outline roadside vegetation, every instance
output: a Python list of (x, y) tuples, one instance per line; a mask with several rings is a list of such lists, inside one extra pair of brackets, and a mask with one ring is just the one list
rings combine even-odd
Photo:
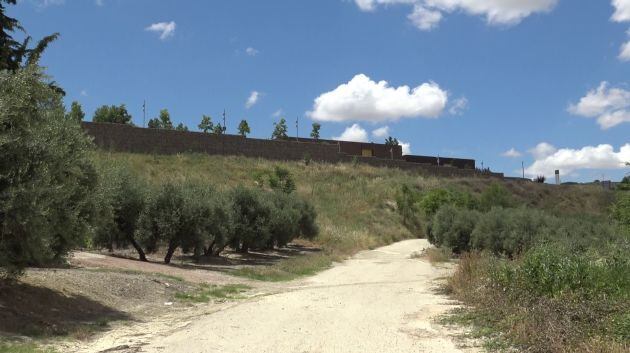
[(630, 347), (630, 210), (630, 193), (623, 183), (615, 194), (611, 193), (611, 203), (597, 212), (577, 212), (573, 210), (533, 208), (500, 184), (494, 184), (478, 195), (459, 190), (437, 189), (425, 192), (404, 188), (399, 199), (399, 212), (408, 219), (407, 226), (424, 230), (431, 243), (459, 257), (459, 266), (447, 286), (447, 291), (466, 304), (467, 308), (458, 310), (444, 321), (475, 325), (474, 335), (487, 338), (487, 348), (502, 350), (513, 347), (533, 352), (626, 352)]

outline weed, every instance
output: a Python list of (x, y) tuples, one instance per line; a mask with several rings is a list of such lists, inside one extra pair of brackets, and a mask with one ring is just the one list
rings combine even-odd
[(224, 286), (208, 285), (202, 285), (196, 290), (192, 292), (180, 292), (175, 294), (175, 298), (181, 301), (188, 302), (194, 302), (201, 303), (210, 301), (210, 299), (229, 299), (233, 300), (238, 299), (243, 299), (242, 293), (243, 293), (252, 288), (242, 284), (229, 284)]

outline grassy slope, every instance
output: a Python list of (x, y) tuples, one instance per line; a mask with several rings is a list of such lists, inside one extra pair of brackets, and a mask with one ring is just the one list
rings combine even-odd
[[(95, 158), (101, 161), (112, 159), (125, 162), (135, 171), (152, 183), (158, 183), (168, 180), (180, 180), (184, 179), (201, 180), (214, 184), (217, 188), (228, 188), (238, 185), (255, 186), (254, 175), (258, 173), (271, 170), (276, 164), (289, 169), (296, 181), (298, 193), (312, 202), (316, 208), (321, 232), (317, 242), (330, 253), (345, 256), (360, 250), (371, 248), (414, 236), (401, 223), (400, 216), (396, 213), (395, 198), (402, 184), (408, 184), (425, 190), (440, 187), (455, 187), (475, 193), (481, 192), (495, 180), (482, 178), (462, 179), (439, 179), (396, 169), (378, 168), (365, 165), (312, 163), (308, 166), (299, 162), (280, 162), (240, 157), (211, 156), (200, 154), (190, 154), (166, 156), (97, 152)], [(506, 186), (525, 204), (555, 212), (600, 215), (613, 197), (596, 186), (555, 186), (516, 182), (506, 182)]]

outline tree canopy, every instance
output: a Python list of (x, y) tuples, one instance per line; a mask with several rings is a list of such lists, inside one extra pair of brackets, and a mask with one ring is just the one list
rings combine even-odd
[(272, 139), (287, 139), (288, 137), (287, 133), (288, 129), (285, 118), (281, 118), (279, 122), (278, 123), (274, 123), (274, 130), (272, 134)]
[(109, 123), (124, 124), (132, 124), (132, 116), (128, 112), (124, 103), (119, 106), (112, 105), (110, 106), (104, 105), (98, 108), (95, 112), (92, 121), (95, 122)]
[(241, 136), (245, 137), (251, 132), (247, 121), (245, 120), (241, 120), (238, 127), (238, 131)]
[(317, 123), (313, 123), (312, 126), (312, 130), (310, 134), (310, 137), (317, 140), (318, 139), (320, 138), (320, 134), (321, 124)]
[(198, 126), (199, 130), (203, 131), (204, 133), (208, 133), (213, 131), (214, 127), (211, 116), (203, 115), (200, 123)]
[(70, 110), (66, 115), (67, 118), (73, 121), (80, 122), (84, 120), (85, 115), (79, 102), (75, 101), (73, 101), (71, 105), (71, 109)]

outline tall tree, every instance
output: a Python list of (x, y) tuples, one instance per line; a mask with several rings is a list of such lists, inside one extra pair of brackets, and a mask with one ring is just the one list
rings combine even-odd
[(111, 106), (104, 105), (98, 108), (95, 112), (92, 120), (95, 122), (113, 123), (122, 124), (132, 124), (132, 116), (128, 113), (125, 105), (121, 104), (120, 106), (111, 105)]
[(288, 137), (287, 133), (288, 129), (285, 118), (281, 118), (279, 122), (278, 123), (274, 123), (274, 130), (272, 134), (272, 139), (287, 139)]
[(388, 146), (397, 146), (399, 145), (399, 141), (397, 139), (390, 136), (385, 140), (385, 145)]
[(310, 134), (311, 138), (318, 140), (320, 138), (320, 134), (321, 124), (317, 123), (313, 123), (312, 126), (312, 130)]
[(203, 131), (204, 133), (208, 133), (212, 131), (213, 131), (214, 127), (211, 116), (203, 115), (200, 123), (198, 126), (199, 130)]
[[(15, 72), (19, 69), (27, 66), (36, 64), (48, 45), (59, 37), (59, 33), (55, 33), (40, 40), (34, 48), (29, 48), (31, 37), (27, 36), (22, 43), (17, 42), (12, 35), (16, 30), (25, 31), (17, 19), (9, 17), (5, 14), (6, 10), (5, 4), (10, 5), (14, 5), (18, 2), (15, 0), (0, 0), (0, 70), (7, 70)], [(53, 80), (46, 83), (58, 93), (65, 96), (65, 93)], [(42, 74), (38, 70), (36, 74)]]
[(75, 101), (73, 101), (71, 105), (71, 109), (70, 110), (66, 115), (67, 118), (73, 121), (79, 122), (83, 121), (85, 115), (79, 102)]
[(250, 128), (246, 120), (241, 120), (238, 127), (238, 131), (241, 136), (245, 137), (251, 132), (250, 129)]
[(51, 261), (61, 261), (71, 248), (81, 245), (91, 228), (89, 224), (92, 212), (91, 196), (96, 186), (95, 169), (90, 155), (91, 143), (79, 126), (65, 117), (65, 110), (61, 102), (61, 95), (41, 78), (46, 76), (36, 64), (14, 72), (0, 70), (0, 177), (0, 273), (0, 277), (17, 275), (27, 264), (44, 264)]
[(149, 128), (160, 129), (166, 129), (171, 130), (174, 128), (172, 122), (170, 118), (170, 114), (167, 109), (161, 109), (160, 112), (159, 117), (154, 118), (149, 120), (148, 125)]

